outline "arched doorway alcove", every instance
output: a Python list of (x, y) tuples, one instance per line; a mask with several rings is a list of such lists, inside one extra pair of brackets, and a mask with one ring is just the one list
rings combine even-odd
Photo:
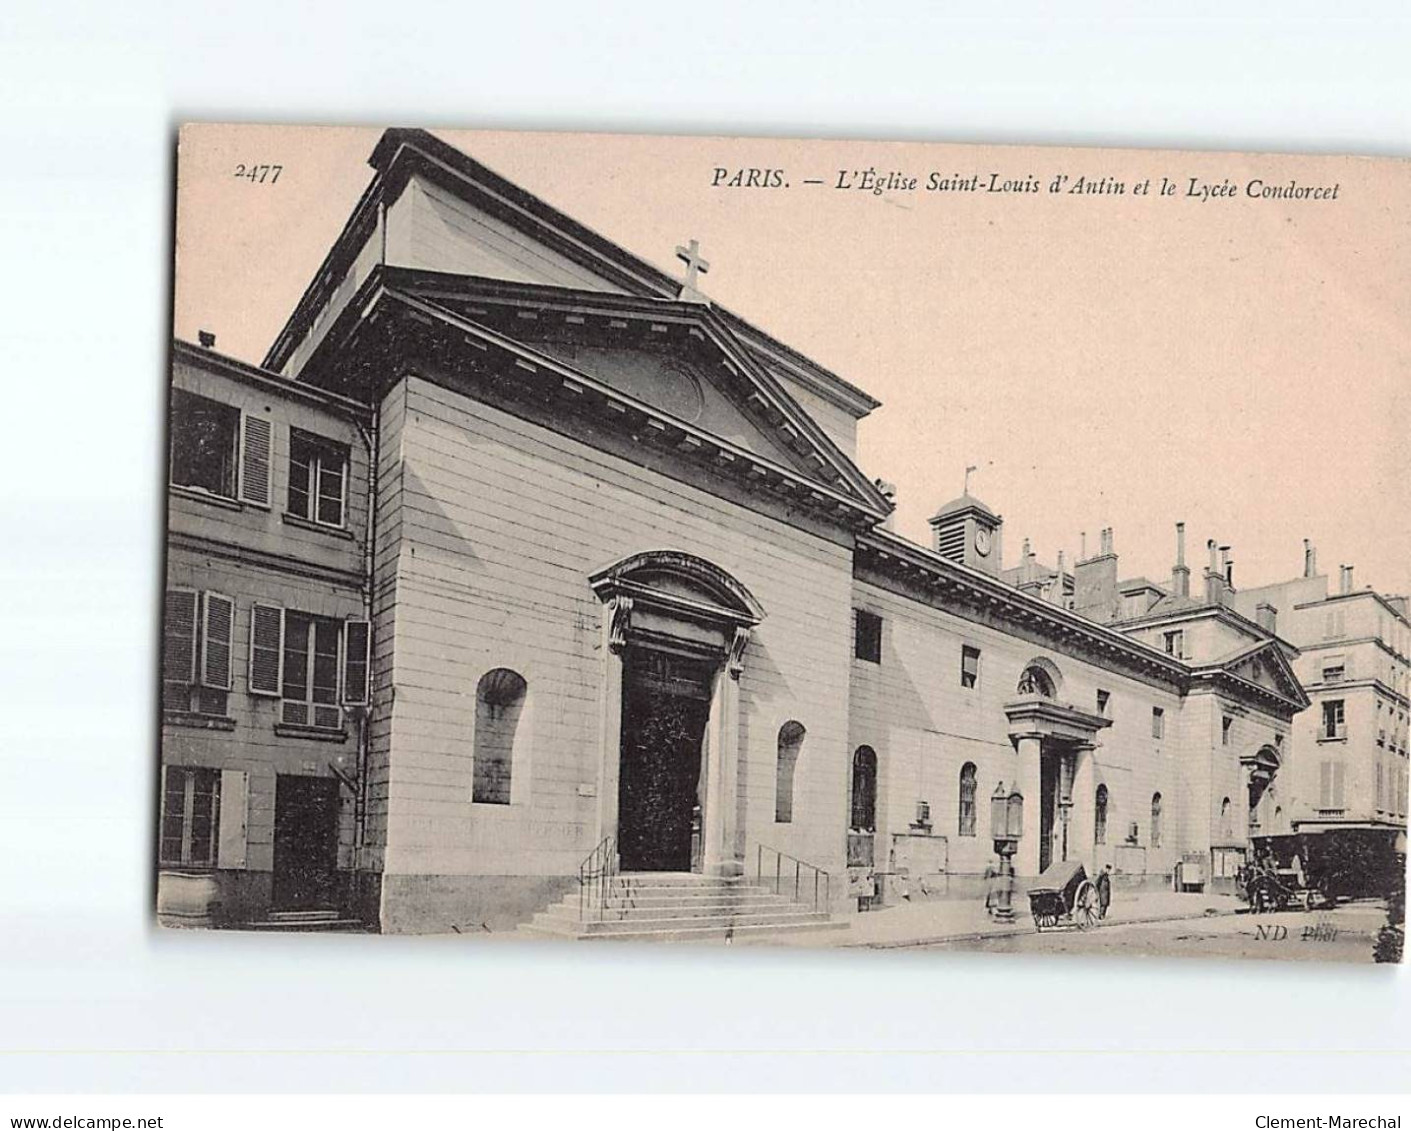
[(752, 631), (765, 613), (743, 583), (709, 560), (678, 550), (655, 550), (632, 555), (591, 575), (588, 581), (603, 605), (603, 698), (599, 808), (599, 836), (611, 839), (623, 871), (701, 871), (726, 875), (742, 874), (743, 847), (736, 836), (739, 684)]

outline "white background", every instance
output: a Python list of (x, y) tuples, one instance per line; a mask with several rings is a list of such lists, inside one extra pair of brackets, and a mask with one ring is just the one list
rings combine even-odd
[(434, 940), (154, 934), (147, 921), (155, 720), (155, 611), (159, 580), (163, 368), (168, 328), (173, 123), (181, 118), (803, 135), (1407, 154), (1411, 28), (1397, 5), (1247, 4), (1260, 18), (1223, 18), (1236, 4), (1184, 3), (1173, 16), (1130, 15), (1133, 4), (1005, 5), (993, 16), (946, 4), (524, 4), (302, 3), (38, 5), (0, 7), (0, 368), (6, 393), (0, 427), (0, 1089), (31, 1091), (555, 1088), (1112, 1090), (1406, 1090), (1411, 983), (1404, 970), (1140, 960), (1026, 960), (1000, 956), (528, 947)]

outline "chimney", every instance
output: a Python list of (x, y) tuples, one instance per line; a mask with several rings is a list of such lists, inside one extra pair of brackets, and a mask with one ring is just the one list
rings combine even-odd
[(1272, 635), (1276, 634), (1277, 614), (1277, 608), (1265, 600), (1256, 605), (1256, 621), (1260, 627)]
[(1041, 596), (1043, 587), (1043, 579), (1039, 577), (1034, 554), (1032, 550), (1030, 539), (1024, 538), (1022, 546), (1017, 586), (1022, 591), (1037, 596)]
[(1222, 547), (1225, 582), (1228, 591), (1232, 593), (1236, 591), (1233, 582), (1233, 573), (1234, 559), (1229, 555), (1230, 546)]
[(1177, 546), (1176, 563), (1172, 571), (1172, 589), (1175, 596), (1182, 598), (1189, 597), (1189, 589), (1190, 571), (1185, 562), (1185, 522), (1176, 522)]
[(1104, 528), (1100, 535), (1100, 552), (1095, 557), (1078, 561), (1074, 568), (1074, 611), (1102, 623), (1111, 623), (1120, 617), (1120, 595), (1118, 589), (1118, 559), (1114, 549), (1112, 528)]
[(203, 329), (198, 331), (198, 340), (200, 345), (204, 348), (210, 349), (214, 348), (216, 340), (216, 335), (212, 332)]
[(1065, 583), (1064, 579), (1066, 563), (1066, 551), (1060, 550), (1057, 557), (1057, 575), (1055, 579), (1052, 598), (1054, 604), (1064, 606), (1064, 593)]
[(1080, 533), (1080, 553), (1079, 560), (1086, 560), (1087, 556), (1086, 530)]
[(1317, 576), (1316, 549), (1309, 538), (1305, 538), (1303, 542), (1304, 548), (1304, 568), (1303, 577), (1310, 578)]
[(1207, 604), (1220, 604), (1223, 598), (1224, 586), (1224, 577), (1217, 557), (1218, 549), (1215, 539), (1207, 540), (1208, 562), (1204, 577), (1205, 583), (1205, 599)]
[(1350, 594), (1353, 590), (1353, 565), (1344, 564), (1340, 566), (1340, 593), (1345, 594)]

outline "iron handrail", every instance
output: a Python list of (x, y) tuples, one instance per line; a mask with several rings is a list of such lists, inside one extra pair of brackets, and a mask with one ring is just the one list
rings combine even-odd
[(618, 862), (613, 836), (606, 836), (579, 866), (578, 873), (580, 903), (579, 910), (580, 921), (589, 919), (590, 914), (599, 919), (604, 917), (613, 880), (617, 876)]
[[(811, 882), (812, 891), (811, 902), (815, 911), (820, 910), (820, 889), (821, 885), (821, 906), (824, 911), (831, 907), (831, 876), (826, 870), (759, 842), (757, 846), (755, 879), (757, 884), (763, 885), (771, 882), (776, 895), (786, 895), (789, 868), (785, 864), (792, 864), (793, 878), (793, 901), (802, 904), (809, 903), (808, 890)], [(765, 872), (764, 859), (766, 854), (771, 855), (775, 865), (772, 878)]]

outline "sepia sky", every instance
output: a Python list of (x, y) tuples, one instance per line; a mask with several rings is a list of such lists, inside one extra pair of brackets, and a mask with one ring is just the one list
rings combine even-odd
[[(859, 460), (866, 473), (898, 484), (898, 531), (926, 542), (928, 514), (961, 491), (966, 464), (978, 465), (972, 490), (1004, 517), (1006, 565), (1015, 565), (1024, 536), (1047, 564), (1111, 525), (1123, 577), (1169, 575), (1177, 519), (1186, 521), (1193, 566), (1200, 567), (1207, 537), (1232, 545), (1237, 587), (1281, 580), (1301, 571), (1303, 536), (1315, 540), (1324, 573), (1354, 563), (1358, 582), (1389, 592), (1411, 592), (1411, 201), (1411, 164), (1360, 159), (844, 142), (436, 131), (443, 139), (661, 269), (679, 275), (674, 246), (695, 237), (711, 266), (701, 288), (715, 300), (884, 402), (861, 424)], [(183, 130), (178, 166), (175, 333), (216, 332), (218, 350), (258, 364), (369, 180), (377, 129), (201, 126)], [(925, 192), (932, 171), (940, 176), (1038, 182), (1040, 192)], [(917, 177), (917, 189), (878, 193), (835, 189), (840, 169)], [(1250, 200), (1245, 187), (1254, 177), (1276, 186), (1338, 187), (1337, 200)], [(713, 188), (715, 169), (779, 169), (789, 188)], [(1058, 175), (1124, 181), (1126, 195), (1049, 193)], [(233, 176), (236, 164), (282, 164), (278, 182), (259, 184)], [(1190, 180), (1232, 188), (1233, 196), (1187, 196)], [(1177, 192), (1158, 196), (1163, 176)]]

